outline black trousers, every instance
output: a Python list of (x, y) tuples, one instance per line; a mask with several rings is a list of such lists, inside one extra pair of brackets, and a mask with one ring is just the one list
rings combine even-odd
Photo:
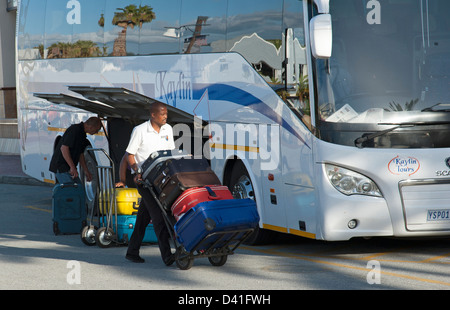
[(146, 228), (152, 218), (152, 220), (159, 247), (162, 259), (166, 263), (172, 254), (169, 240), (170, 236), (169, 232), (165, 223), (163, 215), (161, 210), (154, 199), (149, 190), (141, 185), (137, 185), (138, 192), (141, 196), (144, 203), (139, 207), (137, 215), (135, 227), (130, 239), (128, 247), (127, 254), (132, 255), (139, 255), (139, 251), (144, 237)]

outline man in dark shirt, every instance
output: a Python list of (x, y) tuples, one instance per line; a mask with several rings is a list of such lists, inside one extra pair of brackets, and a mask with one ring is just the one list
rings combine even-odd
[(84, 158), (83, 152), (89, 143), (86, 137), (87, 133), (92, 135), (97, 133), (102, 128), (101, 120), (97, 117), (90, 117), (87, 121), (72, 125), (68, 128), (59, 142), (55, 150), (51, 160), (49, 170), (55, 174), (56, 178), (59, 183), (81, 183), (77, 169), (78, 162), (80, 163), (89, 182), (93, 177), (87, 168)]

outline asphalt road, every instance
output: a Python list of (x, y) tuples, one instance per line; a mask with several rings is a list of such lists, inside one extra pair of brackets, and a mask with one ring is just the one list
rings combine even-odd
[[(124, 259), (126, 246), (117, 246), (104, 249), (97, 246), (87, 246), (82, 243), (79, 235), (54, 235), (52, 228), (51, 199), (52, 188), (47, 186), (31, 186), (7, 184), (0, 184), (0, 271), (0, 289), (67, 290), (175, 290), (181, 297), (177, 296), (173, 302), (188, 302), (189, 295), (185, 298), (186, 290), (206, 291), (215, 290), (220, 296), (210, 302), (234, 304), (232, 297), (221, 297), (229, 290), (242, 290), (257, 294), (271, 293), (269, 290), (442, 290), (450, 290), (450, 239), (412, 240), (387, 239), (355, 240), (344, 242), (325, 242), (296, 238), (281, 238), (274, 244), (256, 247), (241, 246), (223, 267), (214, 267), (205, 259), (197, 259), (191, 269), (184, 271), (175, 266), (167, 267), (162, 263), (157, 245), (147, 245), (141, 248), (141, 256), (147, 261), (142, 264), (132, 263)], [(246, 303), (245, 296), (233, 299), (236, 304)], [(209, 301), (205, 299), (197, 302)]]

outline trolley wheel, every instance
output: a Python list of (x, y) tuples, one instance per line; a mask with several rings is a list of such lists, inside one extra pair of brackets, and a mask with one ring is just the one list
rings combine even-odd
[(114, 231), (110, 228), (104, 227), (102, 227), (98, 229), (96, 234), (95, 235), (95, 240), (96, 244), (100, 247), (105, 248), (109, 247), (112, 243), (114, 234)]
[(182, 247), (178, 247), (176, 251), (176, 257), (175, 261), (178, 268), (182, 270), (187, 270), (191, 268), (193, 266), (194, 260), (190, 254), (185, 251)]
[(96, 244), (95, 235), (96, 237), (97, 228), (91, 225), (89, 226), (85, 226), (82, 231), (81, 234), (81, 239), (83, 243), (89, 246), (92, 246)]
[[(219, 256), (212, 256), (208, 257), (209, 262), (214, 266), (223, 266), (227, 261), (228, 255), (223, 255)], [(216, 250), (216, 248), (213, 253), (218, 251)]]
[(58, 222), (53, 222), (53, 231), (55, 235), (59, 235), (60, 233), (59, 227), (58, 226)]

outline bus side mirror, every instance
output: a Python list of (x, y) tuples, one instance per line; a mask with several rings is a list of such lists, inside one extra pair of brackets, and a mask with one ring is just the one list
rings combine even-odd
[(311, 49), (312, 53), (315, 58), (323, 59), (327, 59), (331, 57), (332, 51), (332, 29), (331, 14), (321, 14), (312, 18), (310, 22), (310, 33)]

